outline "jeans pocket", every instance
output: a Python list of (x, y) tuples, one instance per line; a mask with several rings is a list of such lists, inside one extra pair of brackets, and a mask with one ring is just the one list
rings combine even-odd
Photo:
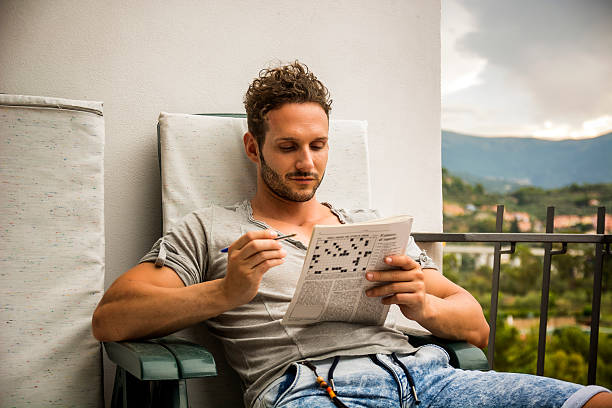
[(295, 363), (292, 363), (279, 378), (276, 379), (271, 383), (261, 392), (257, 398), (253, 408), (266, 408), (277, 407), (283, 400), (286, 395), (288, 395), (295, 386), (298, 378), (299, 364)]
[(285, 398), (295, 387), (298, 381), (300, 372), (301, 364), (296, 363), (294, 362), (288, 367), (283, 376), (283, 382), (278, 385), (277, 395), (276, 396), (273, 407), (277, 407)]

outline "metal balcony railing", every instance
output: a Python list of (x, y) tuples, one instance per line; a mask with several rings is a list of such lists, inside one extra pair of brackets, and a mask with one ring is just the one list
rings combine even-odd
[[(490, 367), (494, 369), (494, 357), (499, 288), (500, 264), (502, 254), (513, 254), (517, 243), (544, 243), (544, 251), (541, 300), (540, 305), (540, 318), (536, 375), (543, 375), (547, 325), (550, 282), (551, 260), (554, 255), (566, 253), (568, 243), (593, 244), (595, 251), (595, 257), (590, 334), (590, 341), (587, 378), (588, 384), (595, 384), (596, 378), (598, 340), (602, 291), (602, 279), (604, 259), (610, 256), (610, 244), (612, 240), (612, 234), (605, 234), (605, 207), (598, 207), (596, 234), (554, 234), (554, 207), (547, 207), (546, 233), (502, 233), (504, 205), (497, 205), (496, 233), (412, 233), (416, 242), (429, 242), (494, 243), (494, 257), (492, 283), (490, 318), (490, 331), (487, 357)], [(561, 250), (552, 250), (555, 243), (563, 244)], [(502, 249), (502, 244), (510, 244), (509, 249)]]

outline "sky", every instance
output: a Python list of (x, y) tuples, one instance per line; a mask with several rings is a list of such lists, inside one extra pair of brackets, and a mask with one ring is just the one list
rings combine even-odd
[(442, 0), (441, 40), (442, 44), (442, 128), (471, 135), (492, 136), (531, 136), (551, 140), (594, 137), (612, 131), (612, 0)]

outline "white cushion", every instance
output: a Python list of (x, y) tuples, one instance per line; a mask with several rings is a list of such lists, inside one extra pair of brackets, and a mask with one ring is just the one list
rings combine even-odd
[(91, 316), (104, 288), (103, 158), (104, 146), (104, 122), (101, 103), (53, 98), (10, 95), (0, 95), (0, 294), (0, 406), (61, 406), (102, 407), (101, 356), (100, 344), (91, 336)]

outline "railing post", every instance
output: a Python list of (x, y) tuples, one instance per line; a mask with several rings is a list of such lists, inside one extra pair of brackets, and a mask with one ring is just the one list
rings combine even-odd
[[(541, 293), (540, 312), (539, 333), (538, 344), (537, 365), (536, 374), (542, 376), (544, 372), (545, 353), (547, 329), (548, 307), (549, 300), (550, 278), (552, 254), (552, 242), (546, 242), (544, 245), (544, 251), (542, 284)], [(554, 233), (554, 207), (547, 207), (546, 224), (546, 233)]]
[[(604, 255), (604, 245), (598, 242), (595, 246), (595, 259), (593, 283), (593, 290), (590, 335), (589, 360), (587, 381), (589, 385), (595, 384), (596, 380), (598, 342), (602, 288), (603, 261)], [(596, 234), (605, 234), (605, 207), (598, 207)]]
[[(489, 320), (490, 330), (487, 354), (488, 361), (491, 369), (494, 369), (494, 360), (495, 342), (496, 326), (498, 303), (499, 285), (501, 254), (501, 243), (497, 242), (494, 246), (494, 260), (492, 282), (490, 316)], [(503, 227), (503, 221), (504, 205), (497, 205), (496, 226), (496, 232), (501, 234)]]

